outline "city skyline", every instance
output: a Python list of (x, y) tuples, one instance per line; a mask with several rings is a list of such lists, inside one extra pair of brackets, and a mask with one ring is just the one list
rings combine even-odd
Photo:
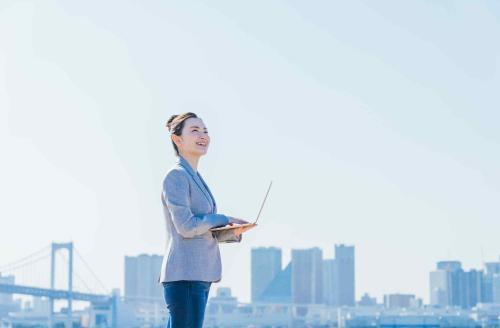
[[(355, 284), (356, 278), (354, 262), (354, 245), (334, 244), (335, 258), (322, 258), (323, 251), (317, 247), (305, 249), (292, 249), (291, 259), (289, 263), (282, 263), (282, 251), (278, 246), (251, 248), (251, 277), (252, 303), (276, 303), (323, 304), (333, 306), (353, 306), (363, 304), (363, 300), (371, 296), (365, 291), (361, 291), (362, 297), (355, 298)], [(444, 260), (436, 262), (436, 271), (429, 271), (429, 303), (424, 305), (445, 306), (459, 306), (465, 309), (470, 309), (478, 303), (500, 303), (500, 254), (498, 260), (485, 262), (482, 268), (463, 269), (461, 260)], [(151, 267), (160, 267), (161, 256), (153, 254), (140, 254), (136, 256), (125, 256), (124, 274), (127, 278), (127, 269), (134, 273), (133, 280), (125, 278), (126, 283), (130, 281), (132, 293), (127, 292), (127, 284), (124, 289), (124, 295), (132, 297), (152, 297), (151, 293), (159, 295), (150, 290), (157, 274)], [(398, 292), (396, 293), (384, 293), (381, 303), (388, 307), (405, 307), (397, 304), (418, 304), (413, 302), (421, 302), (423, 294), (408, 294)], [(144, 267), (142, 275), (137, 275), (142, 261)], [(213, 284), (214, 288), (231, 288)], [(377, 305), (380, 301), (373, 297)], [(134, 284), (145, 288), (133, 287)], [(288, 283), (282, 280), (288, 278)], [(129, 267), (133, 261), (133, 268)], [(288, 288), (283, 284), (289, 284)]]
[[(269, 298), (269, 292), (276, 292), (275, 288), (271, 291), (267, 288), (270, 282), (279, 275), (289, 275), (288, 279), (292, 276), (291, 266), (294, 252), (305, 255), (312, 251), (317, 252), (316, 256), (321, 262), (319, 269), (322, 273), (321, 284), (316, 292), (323, 291), (306, 302), (336, 305), (341, 304), (353, 306), (369, 296), (385, 305), (387, 295), (412, 295), (420, 299), (429, 299), (423, 304), (444, 306), (451, 305), (470, 307), (481, 302), (478, 295), (472, 305), (461, 299), (452, 300), (453, 296), (443, 294), (439, 291), (446, 288), (446, 279), (450, 279), (446, 273), (459, 270), (464, 274), (481, 274), (481, 283), (491, 284), (489, 292), (485, 297), (486, 302), (500, 302), (500, 255), (495, 259), (485, 260), (480, 268), (465, 268), (459, 259), (445, 259), (437, 261), (435, 271), (429, 271), (428, 290), (414, 293), (408, 293), (404, 290), (388, 292), (383, 292), (381, 298), (367, 292), (354, 289), (355, 279), (354, 268), (347, 268), (347, 276), (352, 275), (353, 282), (341, 284), (337, 281), (328, 287), (325, 283), (325, 275), (332, 277), (326, 270), (331, 270), (339, 276), (339, 270), (336, 266), (342, 258), (352, 257), (352, 265), (354, 265), (354, 245), (334, 244), (334, 258), (323, 258), (324, 250), (317, 247), (307, 248), (291, 248), (288, 263), (282, 261), (284, 257), (282, 248), (275, 246), (258, 246), (251, 249), (251, 278), (248, 284), (251, 290), (256, 290), (256, 296), (250, 302), (295, 302), (290, 294), (286, 301), (282, 299)], [(157, 284), (156, 280), (160, 271), (154, 267), (160, 268), (163, 257), (161, 254), (150, 254), (142, 252), (136, 255), (123, 255), (124, 263), (122, 274), (124, 283), (120, 286), (106, 286), (111, 291), (120, 291), (126, 297), (162, 298), (161, 284)], [(220, 282), (214, 284), (210, 292), (211, 297), (216, 294), (216, 288), (233, 288)], [(263, 264), (275, 267), (269, 274), (267, 271), (253, 268)], [(0, 271), (0, 278), (7, 279), (11, 284), (16, 275), (4, 274)], [(351, 287), (354, 298), (350, 301), (350, 296), (339, 296)], [(329, 288), (333, 288), (334, 292), (330, 297), (334, 301), (330, 303), (327, 299)], [(266, 291), (265, 299), (259, 300), (257, 294)], [(259, 255), (264, 261), (254, 261), (254, 255)], [(131, 268), (129, 274), (133, 272), (131, 277), (127, 279), (127, 268)], [(98, 294), (102, 293), (104, 286), (100, 285)], [(340, 284), (345, 291), (335, 289)], [(0, 298), (8, 299), (12, 298), (7, 294)], [(275, 254), (270, 257), (267, 253), (271, 252)], [(312, 278), (312, 287), (316, 284)], [(63, 281), (67, 281), (67, 277), (63, 277)], [(56, 283), (62, 277), (57, 277)], [(154, 286), (149, 283), (155, 281)], [(442, 297), (449, 298), (444, 301)], [(255, 289), (256, 285), (262, 286)], [(139, 287), (133, 287), (135, 283)], [(98, 279), (96, 283), (101, 283)], [(234, 295), (239, 299), (239, 295)]]
[(500, 251), (498, 198), (500, 190), (499, 120), (500, 50), (494, 41), (500, 31), (500, 4), (492, 1), (406, 2), (357, 0), (346, 2), (255, 2), (242, 4), (229, 1), (208, 4), (200, 1), (138, 3), (134, 1), (39, 2), (6, 0), (0, 3), (0, 143), (4, 152), (0, 164), (1, 225), (0, 264), (12, 262), (51, 242), (72, 240), (106, 286), (124, 286), (124, 276), (117, 273), (125, 254), (164, 254), (166, 242), (165, 224), (160, 202), (161, 182), (175, 159), (165, 124), (170, 115), (192, 110), (204, 120), (212, 139), (208, 154), (200, 162), (199, 169), (214, 195), (219, 213), (254, 220), (270, 179), (274, 184), (257, 227), (244, 234), (241, 243), (220, 245), (222, 260), (222, 286), (231, 286), (233, 294), (247, 303), (251, 298), (251, 247), (281, 247), (283, 263), (290, 263), (292, 248), (321, 248), (324, 258), (333, 258), (332, 244), (356, 245), (356, 300), (366, 292), (380, 301), (385, 293), (417, 294), (429, 303), (428, 275), (438, 261), (460, 259), (465, 271), (497, 258)]
[[(323, 258), (323, 250), (317, 247), (291, 249), (291, 260), (287, 263), (282, 261), (283, 253), (281, 248), (274, 246), (260, 246), (251, 249), (251, 278), (248, 283), (254, 295), (252, 302), (318, 303), (336, 306), (342, 305), (353, 306), (369, 296), (379, 300), (365, 291), (354, 291), (356, 283), (354, 245), (334, 244), (335, 258)], [(473, 307), (477, 303), (500, 303), (500, 254), (497, 260), (486, 261), (480, 268), (465, 269), (460, 260), (441, 260), (435, 263), (435, 270), (429, 272), (428, 280), (429, 290), (429, 300), (428, 305)], [(162, 298), (161, 285), (157, 283), (163, 255), (140, 253), (136, 255), (125, 255), (123, 264), (124, 286), (99, 286), (95, 293), (102, 294), (105, 287), (114, 293), (119, 291), (127, 298)], [(3, 272), (0, 265), (0, 277), (8, 284), (14, 284), (16, 270), (25, 270), (20, 263), (10, 263)], [(471, 288), (479, 288), (477, 296), (450, 286), (454, 286), (459, 283), (457, 279), (473, 279)], [(308, 296), (300, 296), (295, 300), (292, 276), (301, 277), (304, 273), (309, 276), (297, 281), (297, 286), (306, 287), (301, 293), (313, 293)], [(283, 283), (282, 279), (288, 279), (290, 295), (284, 297), (287, 299), (273, 297), (272, 293), (280, 291)], [(403, 291), (384, 292), (381, 300), (383, 304), (387, 295), (413, 295), (422, 300), (425, 292), (409, 294)], [(66, 277), (56, 276), (56, 289), (65, 290), (58, 281), (68, 281)], [(53, 243), (54, 247), (71, 247), (72, 243)], [(232, 288), (216, 283), (210, 292), (215, 293), (214, 288)], [(467, 293), (468, 297), (473, 297), (471, 302), (456, 293)], [(86, 269), (94, 276), (95, 282), (100, 283), (99, 277), (96, 277), (91, 268)], [(450, 273), (458, 272), (459, 276), (449, 276)], [(41, 275), (44, 268), (36, 267)], [(12, 299), (6, 293), (3, 299)], [(43, 249), (34, 253), (40, 256)], [(445, 282), (448, 278), (456, 282)], [(28, 286), (44, 287), (35, 285), (28, 283)], [(79, 287), (89, 287), (85, 283)], [(294, 270), (290, 265), (296, 263)], [(40, 262), (40, 257), (33, 262)], [(308, 268), (305, 271), (299, 267)], [(470, 288), (465, 286), (459, 288)], [(266, 295), (261, 299), (262, 294)]]
[[(249, 283), (252, 293), (252, 302), (303, 303), (316, 303), (337, 306), (341, 305), (352, 306), (361, 302), (364, 297), (371, 296), (378, 303), (386, 304), (386, 296), (400, 295), (406, 298), (411, 295), (417, 299), (423, 299), (427, 292), (429, 301), (426, 305), (449, 306), (462, 306), (466, 308), (470, 308), (481, 302), (483, 297), (485, 302), (500, 303), (500, 256), (495, 260), (485, 262), (482, 268), (471, 268), (465, 272), (461, 260), (443, 260), (436, 262), (436, 271), (429, 271), (428, 290), (413, 294), (409, 294), (404, 291), (392, 292), (386, 292), (381, 299), (374, 297), (365, 291), (355, 291), (355, 268), (351, 266), (355, 260), (354, 251), (355, 245), (334, 244), (335, 258), (326, 258), (322, 256), (323, 250), (316, 247), (305, 249), (292, 249), (291, 260), (287, 263), (282, 261), (283, 253), (281, 248), (274, 246), (266, 247), (262, 246), (251, 249), (251, 279)], [(274, 297), (270, 293), (275, 292), (280, 293), (279, 287), (268, 289), (274, 283), (282, 284), (282, 281), (276, 281), (276, 277), (287, 273), (285, 272), (292, 263), (294, 250), (299, 255), (316, 257), (316, 261), (320, 260), (321, 264), (319, 269), (322, 273), (322, 279), (317, 291), (310, 291), (312, 296), (302, 297), (298, 299), (293, 299), (293, 284), (291, 279), (290, 282), (291, 294), (286, 298)], [(448, 276), (440, 273), (461, 270), (466, 274), (481, 274), (480, 293), (471, 302), (462, 299), (452, 300), (451, 293), (444, 296), (450, 300), (442, 301), (440, 293), (433, 298), (433, 286), (437, 283), (436, 287), (446, 289)], [(156, 259), (156, 262), (161, 263), (159, 255), (142, 253), (135, 256), (125, 256), (126, 267), (128, 260), (146, 258)], [(482, 274), (487, 278), (494, 279), (489, 287), (491, 295), (483, 295), (484, 291), (482, 285)], [(314, 259), (312, 263), (304, 264), (304, 268), (314, 271)], [(215, 283), (211, 293), (216, 294), (213, 289), (231, 287)], [(325, 281), (326, 279), (337, 280), (328, 289)], [(316, 284), (313, 279), (306, 279), (310, 285), (314, 290)], [(267, 295), (263, 300), (260, 295), (267, 290)], [(298, 285), (304, 285), (305, 281), (299, 281)], [(327, 262), (334, 266), (326, 268)], [(332, 302), (327, 298), (331, 292)], [(156, 272), (152, 271), (152, 277), (157, 276)], [(148, 292), (147, 288), (142, 296), (146, 296)], [(338, 262), (347, 261), (347, 265)], [(330, 270), (336, 273), (328, 274)], [(290, 271), (289, 275), (293, 275), (293, 271)]]
[[(231, 288), (214, 284), (212, 290), (216, 295), (209, 298), (207, 316), (214, 326), (219, 321), (244, 319), (249, 324), (260, 320), (261, 324), (309, 320), (332, 321), (331, 313), (335, 312), (334, 320), (349, 320), (351, 324), (363, 325), (363, 322), (398, 322), (402, 325), (409, 322), (426, 324), (432, 326), (432, 322), (442, 322), (451, 326), (456, 322), (468, 327), (478, 322), (496, 324), (500, 308), (500, 256), (497, 261), (485, 262), (483, 268), (464, 270), (460, 260), (444, 260), (436, 262), (434, 271), (429, 272), (428, 280), (431, 303), (426, 305), (418, 295), (407, 293), (385, 293), (381, 302), (364, 291), (362, 298), (355, 298), (356, 273), (355, 264), (355, 245), (333, 244), (334, 259), (323, 258), (323, 250), (317, 247), (301, 249), (292, 249), (291, 261), (282, 268), (282, 250), (277, 247), (256, 247), (251, 250), (251, 277), (252, 303), (241, 302), (237, 295), (233, 295)], [(70, 288), (67, 305), (60, 306), (63, 290), (32, 287), (30, 283), (17, 283), (15, 272), (20, 271), (25, 273), (30, 265), (39, 262), (46, 247), (12, 264), (11, 275), (0, 274), (0, 322), (21, 322), (34, 319), (40, 323), (67, 321), (85, 323), (99, 322), (108, 325), (130, 327), (137, 325), (148, 325), (162, 326), (169, 315), (159, 304), (163, 304), (162, 288), (156, 283), (163, 256), (156, 254), (125, 255), (123, 259), (124, 284), (122, 293), (115, 287), (109, 295), (86, 294), (72, 287), (72, 276), (82, 279), (81, 272), (74, 270), (73, 253), (85, 263), (72, 243), (53, 243), (47, 251), (53, 264), (58, 249), (67, 251), (70, 259), (68, 263)], [(90, 302), (90, 306), (71, 308), (72, 298), (85, 302)], [(51, 312), (53, 301), (50, 297), (55, 297), (59, 302), (59, 311)], [(267, 313), (265, 319), (260, 315), (253, 319), (247, 315), (251, 313)], [(33, 295), (32, 299), (14, 297), (10, 294)], [(52, 264), (51, 276), (56, 277), (54, 268)], [(87, 269), (93, 274), (92, 268)]]

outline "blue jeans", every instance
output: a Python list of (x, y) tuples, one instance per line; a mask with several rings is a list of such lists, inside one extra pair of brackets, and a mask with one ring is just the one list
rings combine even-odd
[(165, 302), (170, 313), (166, 328), (202, 328), (207, 301), (210, 288), (212, 282), (181, 280), (177, 281), (163, 282), (164, 290), (164, 296)]

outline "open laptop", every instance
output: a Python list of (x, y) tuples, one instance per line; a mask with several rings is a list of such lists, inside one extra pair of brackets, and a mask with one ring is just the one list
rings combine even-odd
[(231, 229), (248, 226), (256, 224), (259, 218), (267, 198), (272, 185), (272, 181), (271, 181), (268, 188), (264, 199), (262, 203), (256, 219), (253, 223), (239, 224), (235, 223), (232, 225), (228, 225), (220, 227), (218, 227), (210, 229), (212, 231), (224, 230)]

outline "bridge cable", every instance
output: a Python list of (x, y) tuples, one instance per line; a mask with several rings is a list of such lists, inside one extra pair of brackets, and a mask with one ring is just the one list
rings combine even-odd
[(83, 257), (75, 247), (74, 250), (77, 255), (84, 264), (89, 272), (91, 273), (98, 283), (103, 290), (106, 294), (109, 293), (109, 290), (105, 285), (98, 277), (91, 268), (89, 264), (87, 263)]
[(4, 271), (7, 268), (11, 266), (16, 265), (26, 260), (47, 250), (50, 249), (51, 245), (48, 245), (37, 251), (20, 259), (9, 263), (4, 265), (0, 266), (0, 271)]

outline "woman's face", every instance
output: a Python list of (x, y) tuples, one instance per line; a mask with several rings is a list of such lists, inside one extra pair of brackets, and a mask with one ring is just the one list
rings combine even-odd
[(181, 136), (172, 135), (172, 137), (178, 148), (180, 154), (186, 154), (192, 156), (201, 156), (207, 153), (208, 147), (210, 142), (210, 138), (206, 127), (203, 122), (200, 118), (189, 118), (184, 122), (184, 126), (182, 131)]

